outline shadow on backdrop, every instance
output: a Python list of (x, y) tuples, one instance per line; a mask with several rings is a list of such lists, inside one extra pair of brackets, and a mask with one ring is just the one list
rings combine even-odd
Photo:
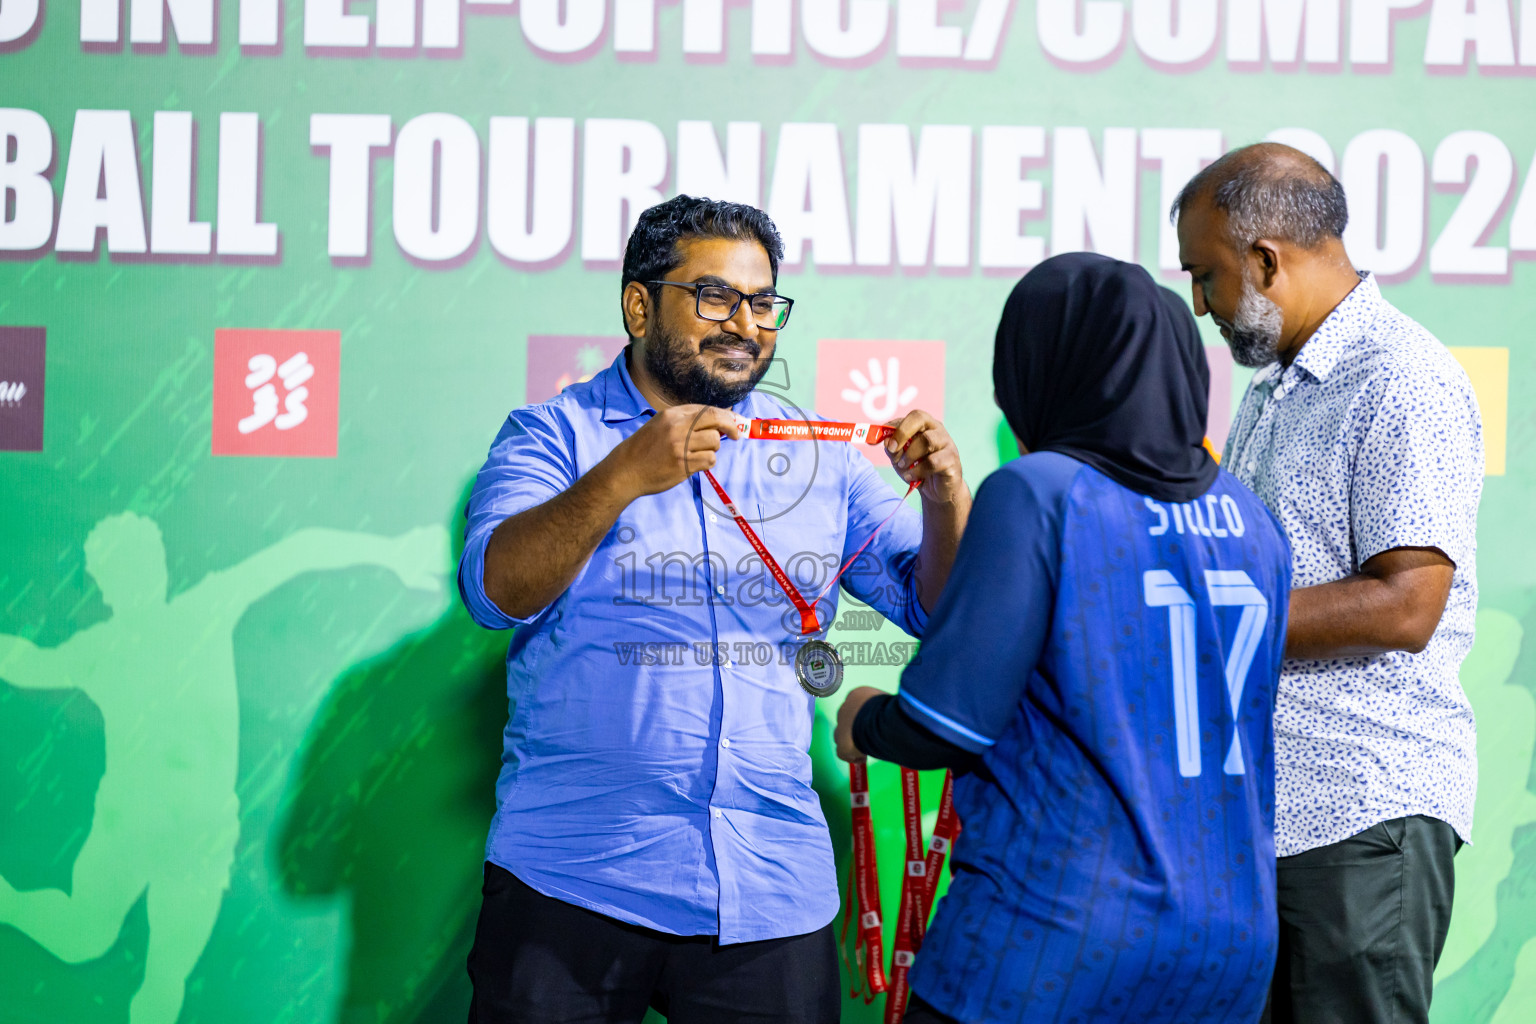
[[(347, 900), (351, 938), (343, 997), (337, 1019), (342, 1024), (461, 1024), (467, 1018), (469, 987), (464, 965), (479, 907), (484, 845), (494, 806), (494, 788), (508, 708), (504, 660), (509, 634), (476, 626), (455, 596), (448, 611), (428, 628), (406, 638), (385, 653), (349, 669), (337, 679), (310, 728), (288, 789), (276, 849), (276, 874), (286, 892), (297, 899)], [(449, 524), (455, 565), (461, 549), (465, 488)]]
[[(1497, 883), (1494, 901), (1494, 921), (1486, 939), (1460, 968), (1436, 983), (1431, 1017), (1434, 1024), (1525, 1024), (1536, 1005), (1536, 824), (1517, 824), (1509, 840), (1512, 854), (1507, 874)], [(1536, 644), (1522, 643), (1506, 677), (1509, 684), (1536, 693)], [(1536, 759), (1522, 773), (1507, 779), (1479, 778), (1479, 813), (1487, 789), (1501, 785), (1536, 793)], [(1487, 720), (1479, 713), (1480, 763), (1487, 731), (1499, 729), (1504, 722)], [(1531, 612), (1513, 632), (1536, 637), (1536, 612)], [(1489, 828), (1479, 819), (1474, 821), (1474, 842), (1485, 843)], [(1521, 814), (1495, 824), (1508, 827), (1529, 817)], [(1478, 615), (1479, 643), (1483, 642), (1484, 614)], [(1529, 737), (1523, 750), (1530, 751)]]

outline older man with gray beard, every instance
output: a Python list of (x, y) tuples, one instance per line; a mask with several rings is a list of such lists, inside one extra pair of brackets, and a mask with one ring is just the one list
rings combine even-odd
[(1277, 896), (1281, 942), (1266, 1020), (1312, 1024), (1428, 1021), (1434, 969), (1448, 928), (1453, 896), (1453, 855), (1470, 833), (1476, 778), (1474, 714), (1458, 680), (1458, 667), (1472, 645), (1476, 600), (1475, 523), (1484, 469), (1480, 416), (1467, 374), (1433, 335), (1384, 300), (1373, 277), (1352, 267), (1341, 239), (1348, 213), (1342, 187), (1322, 165), (1290, 147), (1265, 142), (1230, 152), (1192, 179), (1173, 204), (1183, 267), (1191, 274), (1195, 313), (1212, 315), (1238, 362), (1258, 369), (1236, 417), (1223, 461), (1279, 518), (1292, 544), (1293, 580), (1286, 648), (1275, 716)]

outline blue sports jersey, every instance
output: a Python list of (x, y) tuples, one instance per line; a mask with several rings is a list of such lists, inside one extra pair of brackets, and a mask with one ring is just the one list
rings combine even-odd
[(1277, 938), (1274, 886), (1272, 715), (1288, 605), (1290, 560), (1281, 529), (1258, 499), (1224, 471), (1201, 499), (1180, 506), (1153, 500), (1060, 453), (1038, 453), (1008, 463), (982, 485), (953, 570), (915, 662), (903, 674), (899, 698), (908, 712), (943, 738), (982, 755), (980, 767), (957, 778), (954, 801), (964, 829), (953, 851), (953, 881), (917, 958), (912, 989), (937, 1008), (963, 1021), (1160, 1022), (1257, 1021), (1272, 974)]

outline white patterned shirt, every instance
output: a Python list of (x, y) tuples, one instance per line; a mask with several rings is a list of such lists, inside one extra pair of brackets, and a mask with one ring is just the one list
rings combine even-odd
[(1278, 517), (1291, 542), (1294, 588), (1323, 584), (1355, 573), (1373, 555), (1398, 547), (1436, 547), (1455, 563), (1451, 593), (1438, 626), (1423, 652), (1317, 660), (1288, 660), (1283, 664), (1275, 715), (1277, 856), (1289, 856), (1336, 842), (1392, 818), (1421, 814), (1444, 821), (1469, 840), (1476, 784), (1475, 727), (1472, 708), (1459, 683), (1458, 668), (1472, 645), (1476, 607), (1475, 526), (1483, 479), (1482, 425), (1471, 382), (1452, 354), (1429, 332), (1387, 302), (1369, 274), (1332, 312), (1287, 367), (1276, 362), (1256, 372), (1229, 434), (1223, 465), (1252, 489)]

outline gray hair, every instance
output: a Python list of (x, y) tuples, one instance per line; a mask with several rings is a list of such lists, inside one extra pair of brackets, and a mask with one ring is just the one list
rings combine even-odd
[(1208, 197), (1214, 207), (1227, 213), (1230, 241), (1244, 251), (1260, 238), (1284, 241), (1309, 250), (1330, 239), (1341, 238), (1348, 221), (1346, 197), (1341, 183), (1314, 158), (1280, 143), (1261, 143), (1230, 151), (1194, 176), (1177, 195), (1170, 209), (1170, 220), (1175, 224), (1187, 204), (1199, 197)]

